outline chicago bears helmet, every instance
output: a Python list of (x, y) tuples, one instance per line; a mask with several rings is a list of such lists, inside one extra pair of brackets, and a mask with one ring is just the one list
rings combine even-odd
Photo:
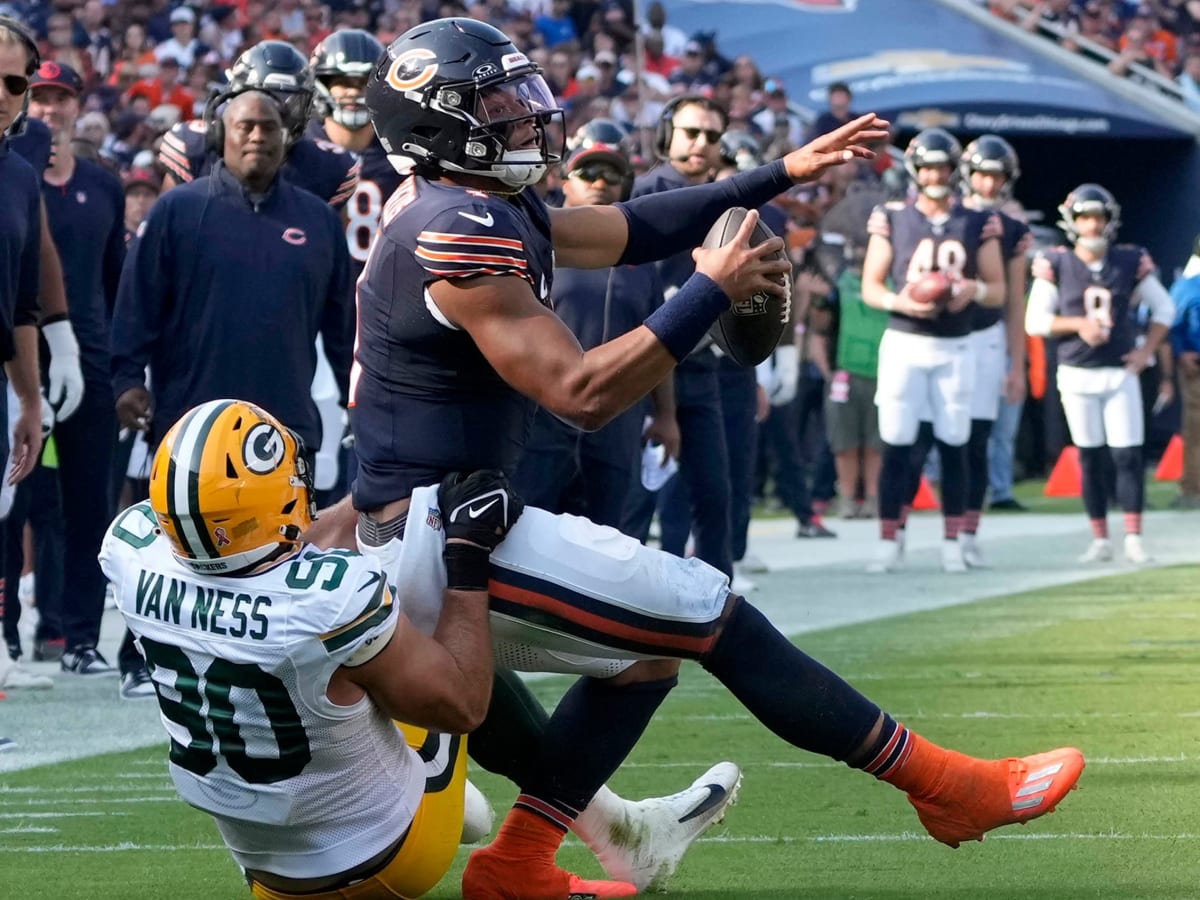
[[(996, 206), (1010, 199), (1014, 185), (1020, 174), (1019, 162), (1016, 152), (1008, 141), (997, 135), (986, 134), (981, 136), (968, 144), (963, 153), (959, 169), (962, 191), (967, 195), (975, 195), (983, 206)], [(1003, 174), (1006, 180), (995, 198), (983, 198), (974, 192), (970, 183), (970, 175), (975, 172)]]
[(951, 185), (939, 185), (922, 188), (923, 193), (940, 200), (949, 192), (958, 174), (962, 152), (961, 143), (948, 132), (940, 128), (929, 128), (920, 132), (909, 142), (904, 155), (905, 167), (914, 184), (919, 184), (917, 173), (921, 167), (948, 165), (951, 170)]
[[(1058, 223), (1072, 243), (1077, 243), (1093, 251), (1102, 252), (1115, 237), (1120, 225), (1120, 207), (1112, 194), (1102, 186), (1092, 183), (1086, 183), (1077, 187), (1069, 193), (1063, 203), (1058, 206), (1058, 211), (1061, 217)], [(1076, 217), (1082, 214), (1097, 214), (1103, 214), (1107, 220), (1101, 236), (1093, 238), (1081, 238), (1076, 223)]]
[[(315, 93), (315, 78), (307, 60), (293, 45), (283, 41), (267, 40), (256, 44), (237, 58), (228, 72), (228, 86), (208, 104), (214, 108), (238, 94), (251, 90), (261, 90), (273, 97), (281, 106), (285, 128), (293, 142), (303, 135), (312, 110)], [(220, 115), (214, 115), (214, 122), (220, 122)]]
[(385, 52), (384, 45), (369, 32), (359, 29), (346, 29), (333, 32), (316, 47), (310, 61), (315, 79), (317, 113), (323, 118), (331, 118), (338, 124), (354, 131), (370, 125), (370, 118), (362, 91), (355, 97), (335, 100), (331, 93), (334, 80), (341, 78), (362, 79), (363, 86)]
[(619, 147), (627, 153), (630, 133), (619, 123), (615, 120), (607, 118), (595, 118), (580, 126), (572, 136), (568, 137), (566, 144), (566, 150), (573, 152), (582, 148), (587, 148), (597, 144)]
[[(466, 18), (444, 18), (415, 26), (393, 42), (371, 76), (365, 97), (373, 126), (393, 165), (403, 173), (413, 166), (428, 173), (453, 172), (488, 177), (516, 190), (538, 182), (549, 165), (562, 160), (564, 143), (563, 114), (541, 74), (541, 68), (525, 56), (502, 32), (483, 22)], [(509, 140), (521, 134), (520, 146), (509, 147)]]
[(267, 412), (245, 401), (225, 399), (203, 403), (184, 414), (165, 435), (154, 457), (149, 485), (150, 503), (162, 531), (180, 563), (202, 574), (238, 575), (298, 548), (302, 534), (312, 523), (315, 512), (311, 475), (301, 439)]

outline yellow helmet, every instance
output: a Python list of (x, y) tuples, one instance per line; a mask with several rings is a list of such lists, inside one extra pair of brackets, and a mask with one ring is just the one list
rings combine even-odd
[(207, 402), (188, 411), (170, 428), (155, 454), (150, 479), (150, 502), (161, 528), (180, 562), (201, 574), (240, 574), (296, 548), (301, 535), (312, 523), (315, 512), (311, 477), (301, 439), (266, 411), (245, 401), (226, 399)]

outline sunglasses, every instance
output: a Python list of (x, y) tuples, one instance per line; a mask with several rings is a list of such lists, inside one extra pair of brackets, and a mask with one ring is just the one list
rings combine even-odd
[(620, 173), (611, 167), (595, 164), (593, 165), (586, 165), (571, 171), (568, 176), (587, 183), (592, 183), (598, 180), (603, 181), (606, 185), (615, 186), (620, 185), (624, 180)]
[(7, 74), (0, 77), (0, 81), (4, 84), (5, 90), (12, 96), (19, 96), (25, 93), (29, 86), (29, 79), (25, 76), (13, 74)]
[(718, 130), (704, 129), (693, 127), (687, 127), (675, 126), (676, 130), (682, 131), (689, 141), (695, 141), (702, 133), (709, 145), (714, 145), (718, 143), (722, 135), (722, 131)]

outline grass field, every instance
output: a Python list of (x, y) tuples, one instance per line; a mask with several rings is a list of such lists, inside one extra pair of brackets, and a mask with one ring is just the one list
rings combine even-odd
[[(746, 770), (741, 800), (726, 822), (694, 848), (672, 884), (672, 895), (699, 900), (804, 900), (993, 898), (997, 900), (1200, 898), (1200, 666), (1200, 569), (1189, 566), (1116, 577), (804, 636), (803, 646), (842, 673), (904, 722), (934, 740), (980, 755), (1027, 753), (1066, 743), (1081, 747), (1090, 760), (1080, 785), (1056, 814), (953, 852), (926, 837), (901, 794), (857, 772), (783, 745), (737, 706), (710, 677), (692, 665), (612, 786), (629, 796), (674, 792), (719, 757), (736, 759)], [(249, 896), (208, 819), (176, 801), (165, 773), (165, 751), (157, 748), (0, 775), (0, 897), (44, 900), (244, 900)], [(486, 776), (474, 778), (501, 814), (514, 794), (505, 782)], [(600, 873), (584, 849), (574, 842), (559, 857), (585, 875)], [(465, 850), (453, 872), (430, 897), (455, 898)], [(551, 704), (564, 682), (550, 679), (534, 687)]]

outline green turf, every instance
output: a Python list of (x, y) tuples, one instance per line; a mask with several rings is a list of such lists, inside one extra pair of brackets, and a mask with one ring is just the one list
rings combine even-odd
[[(1200, 642), (1200, 567), (1139, 573), (804, 636), (803, 645), (923, 735), (981, 756), (1026, 753), (1066, 743), (1079, 745), (1091, 760), (1081, 785), (1057, 814), (954, 852), (918, 834), (920, 825), (902, 795), (864, 775), (784, 746), (731, 702), (711, 678), (692, 665), (613, 785), (628, 797), (673, 791), (717, 758), (735, 758), (747, 772), (741, 799), (726, 823), (693, 849), (674, 882), (672, 895), (701, 900), (992, 898), (1034, 900), (1200, 897), (1200, 701), (1196, 655)], [(0, 897), (108, 900), (139, 898), (242, 900), (248, 897), (228, 856), (207, 818), (171, 798), (161, 748), (62, 764), (0, 777)], [(501, 811), (514, 793), (503, 781), (484, 775), (475, 780)], [(571, 843), (559, 858), (586, 875), (600, 872), (583, 847)], [(454, 898), (465, 853), (432, 898)], [(562, 681), (538, 683), (538, 695), (553, 703)], [(70, 818), (44, 817), (56, 812), (103, 814)]]

